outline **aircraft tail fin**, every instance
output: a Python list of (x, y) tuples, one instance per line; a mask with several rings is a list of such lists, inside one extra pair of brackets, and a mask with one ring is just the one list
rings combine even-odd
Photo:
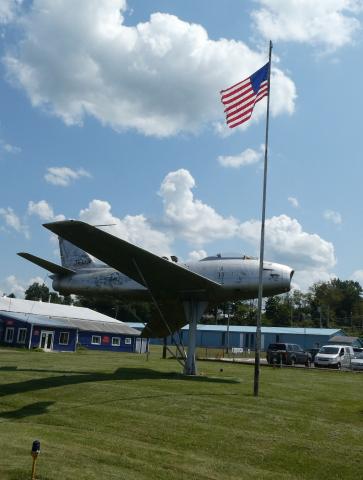
[(90, 255), (70, 242), (61, 237), (58, 237), (59, 241), (60, 254), (62, 266), (65, 268), (75, 270), (86, 266), (90, 266), (94, 263)]
[(18, 255), (35, 264), (49, 271), (54, 274), (63, 275), (68, 275), (74, 273), (75, 273), (75, 271), (71, 269), (53, 263), (44, 259), (28, 253), (24, 252), (19, 252)]

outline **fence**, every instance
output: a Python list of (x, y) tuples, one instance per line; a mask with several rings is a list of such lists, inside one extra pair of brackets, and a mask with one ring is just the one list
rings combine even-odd
[(196, 352), (197, 358), (201, 359), (220, 358), (229, 358), (233, 359), (244, 358), (254, 358), (255, 354), (255, 351), (249, 348), (244, 348), (232, 347), (228, 349), (226, 348), (216, 348), (202, 347), (198, 347)]

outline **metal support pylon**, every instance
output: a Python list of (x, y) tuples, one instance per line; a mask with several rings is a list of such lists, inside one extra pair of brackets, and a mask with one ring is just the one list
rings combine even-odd
[(183, 301), (185, 312), (189, 325), (188, 340), (188, 345), (187, 356), (184, 369), (184, 374), (189, 375), (197, 375), (197, 370), (195, 354), (196, 347), (197, 327), (198, 322), (202, 316), (207, 306), (207, 302), (203, 301), (198, 301), (193, 300), (189, 301)]

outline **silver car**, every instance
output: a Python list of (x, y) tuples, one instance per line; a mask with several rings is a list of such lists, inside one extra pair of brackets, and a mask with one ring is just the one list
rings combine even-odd
[(334, 368), (340, 369), (341, 367), (350, 368), (351, 362), (355, 355), (352, 347), (350, 346), (335, 344), (337, 345), (326, 345), (321, 347), (319, 351), (316, 355), (314, 359), (314, 366), (317, 368), (321, 367)]
[(356, 357), (351, 360), (351, 368), (354, 370), (363, 370), (363, 352), (356, 354)]

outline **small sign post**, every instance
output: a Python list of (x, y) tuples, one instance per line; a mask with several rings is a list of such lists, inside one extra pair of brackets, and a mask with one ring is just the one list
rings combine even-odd
[(36, 463), (38, 456), (40, 452), (40, 442), (39, 440), (35, 440), (32, 445), (31, 455), (33, 459), (32, 470), (31, 480), (35, 480), (35, 471)]

